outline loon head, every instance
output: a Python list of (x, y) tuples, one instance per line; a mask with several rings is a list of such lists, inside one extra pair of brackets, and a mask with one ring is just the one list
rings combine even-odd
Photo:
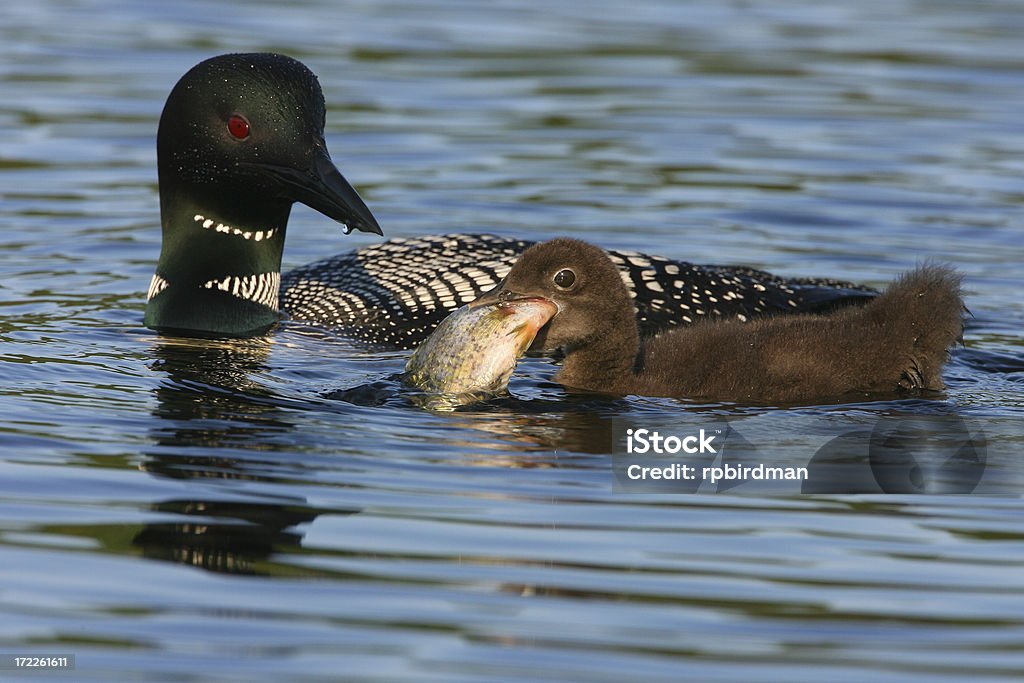
[(603, 249), (576, 239), (558, 238), (530, 246), (523, 252), (499, 285), (470, 303), (470, 307), (506, 302), (525, 301), (539, 298), (552, 302), (558, 311), (536, 336), (531, 348), (536, 351), (572, 350), (614, 337), (621, 338), (626, 346), (632, 345), (635, 357), (638, 334), (633, 299), (623, 279), (623, 274)]
[(325, 103), (317, 78), (304, 64), (285, 56), (273, 54), (229, 54), (202, 61), (183, 76), (170, 93), (160, 119), (157, 142), (162, 231), (160, 259), (149, 290), (144, 324), (151, 328), (191, 334), (241, 336), (261, 332), (278, 321), (278, 293), (284, 238), (291, 206), (297, 200), (354, 229), (381, 234), (380, 227), (369, 209), (331, 161), (324, 141)]

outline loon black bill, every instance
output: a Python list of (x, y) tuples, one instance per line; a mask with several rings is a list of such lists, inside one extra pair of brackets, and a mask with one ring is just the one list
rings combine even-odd
[(325, 151), (314, 157), (311, 167), (304, 172), (298, 169), (274, 165), (267, 165), (262, 167), (284, 185), (288, 197), (302, 203), (347, 226), (349, 232), (354, 229), (379, 235), (383, 235), (381, 228), (372, 213), (356, 191), (337, 169)]

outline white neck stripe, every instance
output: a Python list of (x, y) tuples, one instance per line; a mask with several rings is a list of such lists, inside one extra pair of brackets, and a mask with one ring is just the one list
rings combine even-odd
[(280, 277), (279, 272), (270, 272), (241, 277), (237, 276), (227, 276), (222, 279), (209, 280), (201, 286), (206, 289), (216, 289), (227, 292), (233, 296), (278, 310), (279, 301)]
[(239, 236), (246, 240), (252, 239), (257, 242), (271, 239), (277, 231), (273, 228), (265, 230), (253, 231), (247, 231), (222, 223), (217, 222), (200, 214), (195, 214), (192, 219), (201, 225), (204, 229), (213, 230), (216, 232), (235, 236)]
[[(277, 271), (246, 276), (227, 276), (221, 279), (209, 280), (200, 286), (205, 289), (217, 289), (230, 294), (235, 297), (265, 306), (278, 311), (279, 304), (280, 275)], [(151, 300), (167, 289), (171, 284), (160, 275), (154, 274), (147, 295), (147, 301)]]

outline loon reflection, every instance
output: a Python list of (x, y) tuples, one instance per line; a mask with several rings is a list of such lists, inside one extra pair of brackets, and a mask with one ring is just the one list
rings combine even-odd
[(145, 557), (185, 564), (212, 571), (237, 574), (295, 574), (295, 568), (277, 565), (270, 560), (274, 554), (300, 549), (303, 532), (300, 528), (323, 514), (355, 514), (359, 509), (318, 509), (301, 497), (270, 494), (260, 484), (295, 480), (304, 476), (304, 468), (282, 455), (295, 448), (295, 426), (287, 409), (297, 402), (286, 402), (256, 379), (268, 370), (266, 362), (272, 345), (264, 338), (225, 342), (198, 339), (180, 340), (165, 338), (157, 343), (153, 368), (167, 375), (155, 391), (157, 426), (150, 431), (151, 446), (146, 449), (140, 468), (156, 477), (192, 481), (181, 497), (153, 503), (151, 510), (168, 520), (145, 525), (131, 540)]

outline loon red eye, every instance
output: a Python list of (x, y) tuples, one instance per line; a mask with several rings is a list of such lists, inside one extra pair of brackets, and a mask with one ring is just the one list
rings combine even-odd
[(569, 289), (574, 285), (576, 278), (575, 272), (570, 269), (562, 269), (555, 274), (553, 278), (555, 285), (562, 289)]
[(229, 133), (235, 138), (239, 140), (243, 140), (248, 138), (250, 134), (250, 124), (242, 115), (231, 115), (228, 120), (227, 125)]

